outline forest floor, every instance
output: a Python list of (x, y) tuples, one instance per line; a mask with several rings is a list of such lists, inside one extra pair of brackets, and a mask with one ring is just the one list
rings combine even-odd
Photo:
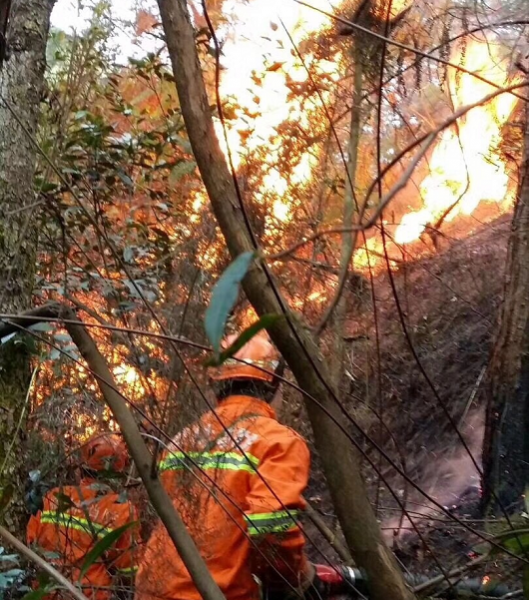
[[(358, 423), (391, 457), (404, 472), (437, 502), (461, 520), (463, 524), (457, 524), (405, 481), (351, 425), (351, 434), (356, 435), (368, 458), (376, 464), (400, 501), (404, 503), (423, 539), (419, 537), (393, 496), (366, 462), (366, 476), (383, 530), (405, 569), (431, 577), (440, 572), (440, 566), (447, 571), (476, 557), (475, 548), (481, 538), (464, 527), (468, 526), (486, 536), (509, 527), (505, 521), (486, 523), (479, 518), (481, 450), (484, 414), (481, 394), (486, 376), (486, 367), (502, 295), (511, 215), (504, 215), (481, 227), (473, 220), (474, 233), (463, 239), (438, 238), (436, 250), (416, 260), (408, 254), (394, 274), (394, 289), (387, 272), (374, 278), (376, 314), (375, 321), (370, 285), (354, 300), (347, 333), (351, 360), (349, 367), (351, 375), (346, 402), (348, 409)], [(329, 527), (337, 527), (316, 455), (309, 497), (324, 516)], [(514, 589), (520, 588), (517, 565), (498, 560), (486, 562), (473, 576), (494, 578), (497, 574)], [(310, 436), (302, 410), (297, 407), (290, 413), (290, 422)], [(319, 533), (308, 526), (314, 541), (319, 540)], [(376, 349), (378, 337), (380, 354)]]

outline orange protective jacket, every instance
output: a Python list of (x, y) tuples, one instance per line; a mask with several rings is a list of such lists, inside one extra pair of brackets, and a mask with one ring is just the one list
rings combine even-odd
[[(197, 423), (186, 429), (174, 438), (172, 447), (162, 455), (159, 465), (162, 481), (195, 541), (211, 573), (228, 600), (250, 600), (259, 598), (259, 589), (252, 575), (257, 575), (269, 588), (290, 589), (289, 584), (298, 587), (309, 567), (303, 551), (305, 539), (297, 521), (298, 512), (306, 507), (302, 494), (307, 485), (310, 467), (310, 455), (306, 443), (297, 433), (277, 422), (273, 409), (263, 401), (245, 396), (233, 396), (222, 401), (216, 411), (208, 413)], [(159, 523), (149, 541), (136, 578), (136, 600), (197, 600), (201, 598), (163, 526)]]
[[(137, 511), (131, 503), (111, 491), (109, 487), (89, 479), (83, 479), (79, 485), (59, 487), (52, 490), (46, 494), (42, 511), (31, 517), (27, 529), (27, 542), (53, 564), (68, 578), (78, 584), (80, 572), (87, 555), (97, 542), (110, 532), (132, 521), (137, 521)], [(112, 594), (113, 574), (133, 575), (137, 569), (136, 551), (139, 540), (139, 526), (133, 526), (124, 532), (105, 554), (91, 565), (80, 582), (83, 592), (86, 596), (95, 600), (108, 600)]]

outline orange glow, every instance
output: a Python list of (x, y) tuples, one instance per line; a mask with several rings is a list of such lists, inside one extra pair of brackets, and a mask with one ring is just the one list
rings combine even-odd
[[(256, 202), (267, 202), (272, 208), (272, 215), (280, 222), (290, 221), (291, 208), (290, 187), (302, 185), (309, 182), (318, 159), (313, 152), (306, 151), (290, 174), (286, 176), (281, 168), (281, 151), (285, 140), (279, 129), (286, 121), (297, 122), (303, 127), (315, 129), (320, 123), (312, 123), (313, 111), (306, 101), (292, 94), (292, 86), (309, 82), (306, 66), (313, 76), (325, 75), (336, 81), (340, 76), (339, 61), (315, 60), (310, 53), (304, 54), (305, 65), (301, 63), (279, 19), (283, 22), (296, 46), (309, 35), (332, 25), (328, 17), (314, 10), (283, 0), (254, 0), (253, 2), (237, 6), (234, 28), (223, 49), (223, 63), (226, 68), (220, 86), (221, 97), (230, 105), (227, 114), (227, 140), (235, 168), (239, 170), (252, 155), (266, 148), (266, 154), (258, 154), (263, 161), (261, 168), (263, 176), (261, 189), (253, 191)], [(223, 149), (227, 152), (225, 135), (220, 122), (216, 122), (217, 133)], [(312, 4), (317, 8), (328, 10), (327, 0), (315, 0)], [(326, 97), (330, 92), (321, 92)], [(322, 105), (318, 99), (318, 109)]]
[[(485, 104), (470, 110), (458, 123), (458, 128), (454, 127), (444, 130), (429, 161), (430, 172), (420, 185), (420, 192), (423, 203), (423, 209), (405, 215), (395, 233), (397, 243), (406, 244), (418, 239), (428, 225), (433, 224), (447, 213), (446, 221), (451, 221), (459, 215), (470, 215), (482, 201), (497, 203), (503, 212), (511, 206), (512, 198), (508, 191), (509, 176), (504, 163), (496, 151), (501, 138), (502, 127), (507, 121), (516, 103), (516, 98), (509, 94), (502, 94)], [(500, 86), (508, 85), (507, 64), (501, 53), (501, 47), (491, 42), (473, 40), (468, 42), (463, 60), (461, 55), (452, 58), (452, 62), (463, 65), (466, 69), (479, 74)], [(454, 69), (449, 69), (448, 78), (451, 97), (455, 110), (478, 101), (496, 89), (466, 73), (459, 73)]]
[[(412, 0), (391, 0), (391, 6), (389, 10), (389, 16), (390, 20), (395, 19), (402, 11), (406, 9), (412, 4)], [(375, 0), (373, 12), (379, 19), (384, 20), (388, 17), (388, 10), (389, 4), (388, 0)]]

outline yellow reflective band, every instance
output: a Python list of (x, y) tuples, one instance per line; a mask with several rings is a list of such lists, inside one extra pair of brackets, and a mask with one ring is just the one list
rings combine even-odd
[(159, 463), (159, 467), (160, 471), (189, 469), (195, 466), (202, 469), (218, 469), (238, 471), (246, 471), (251, 473), (255, 473), (259, 464), (259, 460), (254, 456), (250, 454), (243, 455), (235, 452), (190, 452), (186, 453), (182, 452), (176, 452), (171, 454)]
[(137, 572), (138, 568), (137, 566), (127, 568), (119, 569), (116, 570), (121, 574), (132, 574)]
[(41, 522), (43, 523), (63, 526), (81, 531), (90, 535), (94, 533), (99, 537), (103, 537), (113, 530), (87, 520), (83, 518), (71, 515), (68, 513), (62, 513), (55, 511), (43, 511), (41, 515)]
[(237, 360), (233, 358), (229, 358), (224, 361), (224, 365), (229, 366), (255, 366), (260, 367), (264, 369), (276, 369), (280, 361), (274, 360), (255, 360), (249, 359)]
[(246, 514), (244, 518), (247, 524), (249, 535), (255, 536), (290, 531), (298, 526), (295, 519), (299, 514), (299, 510), (290, 510), (288, 511), (279, 511), (270, 513)]

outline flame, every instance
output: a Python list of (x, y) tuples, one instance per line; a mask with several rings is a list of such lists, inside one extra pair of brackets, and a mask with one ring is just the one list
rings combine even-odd
[[(459, 215), (470, 215), (482, 201), (497, 203), (503, 210), (507, 210), (512, 200), (509, 190), (509, 176), (505, 164), (498, 155), (497, 148), (501, 138), (501, 131), (516, 104), (516, 98), (510, 94), (502, 94), (488, 102), (469, 111), (459, 122), (458, 126), (444, 130), (430, 160), (430, 173), (420, 184), (420, 192), (423, 203), (423, 209), (405, 215), (395, 233), (395, 240), (403, 245), (418, 239), (426, 227), (446, 215), (446, 221), (450, 221)], [(468, 42), (464, 55), (461, 50), (452, 61), (463, 65), (468, 70), (479, 74), (500, 87), (509, 84), (507, 60), (503, 57), (501, 47), (490, 41), (473, 40)], [(454, 110), (478, 101), (496, 89), (466, 73), (459, 72), (454, 68), (450, 68), (448, 74), (449, 87)]]
[[(285, 29), (287, 29), (296, 46), (309, 35), (332, 25), (330, 18), (323, 14), (294, 3), (286, 3), (282, 0), (256, 0), (245, 4), (230, 2), (225, 4), (226, 12), (236, 14), (236, 21), (223, 49), (223, 64), (225, 68), (220, 86), (221, 97), (228, 101), (228, 124), (226, 138), (221, 123), (216, 123), (217, 133), (225, 154), (229, 147), (235, 169), (239, 169), (254, 152), (263, 158), (262, 173), (262, 187), (253, 194), (257, 202), (271, 202), (273, 216), (282, 223), (290, 219), (291, 208), (290, 187), (304, 184), (310, 180), (318, 159), (309, 151), (305, 152), (287, 179), (281, 169), (280, 151), (285, 140), (278, 128), (288, 121), (296, 121), (306, 128), (315, 126), (311, 123), (312, 112), (304, 101), (292, 94), (292, 85), (307, 83), (309, 78), (307, 68), (313, 76), (325, 75), (337, 81), (340, 76), (339, 60), (316, 60), (309, 52), (303, 56), (304, 64), (300, 62)], [(327, 0), (315, 0), (312, 4), (317, 8), (328, 9)], [(266, 155), (261, 151), (266, 146)]]
[[(397, 17), (406, 9), (411, 6), (413, 0), (391, 0), (391, 5), (389, 8), (389, 19), (393, 20)], [(373, 4), (373, 14), (381, 20), (385, 20), (388, 15), (388, 0), (376, 0)]]

